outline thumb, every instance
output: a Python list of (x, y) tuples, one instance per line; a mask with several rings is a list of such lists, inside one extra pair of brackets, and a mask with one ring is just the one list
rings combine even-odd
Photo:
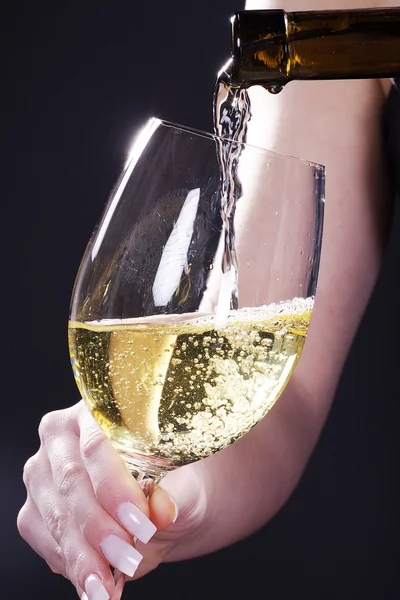
[(154, 490), (149, 499), (150, 518), (159, 531), (164, 530), (177, 520), (179, 510), (176, 502), (162, 487), (157, 486)]

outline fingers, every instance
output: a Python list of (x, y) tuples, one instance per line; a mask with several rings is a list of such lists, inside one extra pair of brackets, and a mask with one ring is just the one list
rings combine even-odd
[(80, 435), (80, 447), (82, 462), (89, 477), (95, 495), (100, 505), (132, 535), (136, 537), (143, 543), (147, 543), (156, 532), (156, 527), (148, 518), (150, 513), (147, 499), (141, 487), (130, 473), (122, 459), (112, 447), (111, 443), (105, 436), (94, 419), (88, 411), (82, 411), (79, 417)]
[(158, 530), (161, 531), (165, 529), (175, 522), (178, 516), (178, 507), (176, 503), (168, 493), (161, 487), (157, 486), (148, 500), (150, 514), (152, 521)]
[(99, 502), (122, 526), (142, 543), (146, 543), (150, 540), (157, 530), (163, 530), (175, 522), (178, 514), (178, 508), (176, 502), (160, 487), (156, 487), (150, 498), (146, 498), (142, 488), (131, 474), (122, 459), (112, 447), (111, 443), (105, 436), (97, 423), (85, 406), (80, 413), (78, 419), (80, 430), (80, 446), (83, 463), (88, 474), (95, 494)]
[(118, 570), (115, 570), (114, 574), (115, 586), (115, 591), (112, 600), (120, 600), (123, 592), (126, 580), (126, 576)]
[[(44, 559), (71, 580), (78, 590), (86, 589), (95, 575), (98, 588), (101, 583), (104, 589), (104, 598), (106, 592), (110, 598), (114, 590), (114, 582), (107, 559), (99, 547), (95, 548), (85, 537), (81, 531), (80, 524), (72, 507), (74, 500), (73, 494), (68, 497), (68, 501), (62, 496), (54, 483), (50, 463), (45, 456), (38, 456), (36, 468), (27, 467), (25, 477), (29, 490), (29, 499), (25, 506), (25, 518), (23, 513), (20, 521), (27, 523), (33, 515), (36, 521), (36, 526), (23, 524), (22, 529), (25, 529), (25, 538)], [(67, 445), (64, 438), (62, 445), (66, 451)], [(82, 498), (75, 497), (75, 501), (82, 501)], [(53, 543), (49, 541), (49, 536), (53, 539)], [(47, 529), (48, 536), (43, 530)]]
[(53, 572), (67, 576), (61, 549), (47, 529), (39, 512), (36, 506), (29, 496), (27, 501), (19, 512), (17, 520), (17, 526), (20, 534), (27, 543), (32, 547), (34, 551), (46, 561)]
[[(40, 426), (41, 447), (38, 453), (27, 462), (24, 473), (24, 481), (28, 491), (28, 498), (18, 517), (18, 527), (22, 536), (40, 556), (46, 560), (52, 570), (61, 573), (72, 581), (81, 597), (86, 599), (118, 597), (122, 592), (116, 588), (110, 565), (131, 577), (148, 571), (160, 562), (163, 549), (156, 541), (148, 546), (144, 545), (152, 538), (157, 528), (163, 530), (176, 519), (177, 509), (166, 493), (158, 487), (148, 501), (140, 486), (129, 472), (125, 464), (83, 404), (79, 403), (70, 409), (51, 413), (44, 418)], [(146, 560), (142, 560), (142, 556), (132, 544), (132, 535), (139, 540), (142, 552), (146, 553)]]

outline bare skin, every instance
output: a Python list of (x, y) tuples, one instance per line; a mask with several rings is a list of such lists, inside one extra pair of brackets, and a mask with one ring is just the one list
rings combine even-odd
[[(45, 415), (40, 427), (40, 450), (26, 462), (24, 473), (27, 499), (18, 516), (19, 533), (49, 564), (51, 568), (69, 578), (81, 597), (89, 574), (97, 575), (111, 598), (116, 597), (114, 579), (100, 543), (111, 532), (132, 545), (132, 536), (122, 524), (117, 514), (118, 507), (125, 501), (137, 505), (159, 530), (147, 544), (139, 542), (135, 546), (144, 557), (133, 578), (138, 578), (163, 562), (198, 556), (228, 545), (251, 534), (266, 523), (282, 506), (297, 484), (317, 441), (331, 406), (342, 367), (377, 278), (386, 242), (387, 223), (385, 207), (387, 203), (386, 173), (380, 138), (380, 113), (390, 87), (390, 81), (367, 80), (363, 81), (291, 82), (281, 95), (273, 96), (255, 88), (251, 91), (255, 137), (250, 141), (281, 153), (286, 153), (324, 164), (327, 170), (326, 210), (323, 249), (315, 309), (303, 354), (286, 390), (270, 414), (237, 443), (208, 459), (179, 469), (167, 475), (162, 484), (175, 503), (158, 487), (148, 501), (81, 402), (68, 409)], [(283, 7), (288, 10), (367, 7), (367, 3), (358, 1), (340, 3), (312, 0), (292, 0), (282, 6), (263, 0), (248, 0), (247, 9)], [(176, 504), (180, 515), (172, 525), (176, 512)]]

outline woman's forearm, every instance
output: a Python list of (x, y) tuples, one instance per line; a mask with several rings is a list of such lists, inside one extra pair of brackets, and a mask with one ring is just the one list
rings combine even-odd
[(326, 165), (327, 173), (326, 204), (323, 247), (318, 288), (312, 319), (303, 353), (285, 392), (262, 422), (235, 444), (215, 456), (173, 473), (165, 483), (172, 494), (184, 492), (186, 476), (200, 479), (199, 488), (204, 489), (203, 514), (197, 521), (201, 524), (167, 553), (166, 560), (177, 560), (206, 553), (225, 546), (245, 537), (266, 523), (281, 507), (295, 487), (305, 467), (327, 417), (344, 362), (378, 275), (385, 245), (385, 209), (387, 186), (380, 137), (380, 115), (383, 99), (382, 89), (378, 81), (293, 82), (276, 98), (261, 90), (253, 90), (253, 131), (261, 144), (274, 150), (307, 158)]

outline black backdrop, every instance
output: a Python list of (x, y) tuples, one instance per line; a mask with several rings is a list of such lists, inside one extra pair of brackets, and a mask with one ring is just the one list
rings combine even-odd
[[(43, 413), (72, 404), (79, 399), (69, 364), (66, 335), (69, 298), (77, 268), (89, 236), (123, 164), (133, 133), (151, 114), (210, 131), (212, 90), (215, 74), (229, 54), (229, 16), (244, 6), (239, 2), (203, 0), (199, 6), (181, 1), (138, 3), (131, 0), (34, 2), (15, 0), (2, 12), (2, 116), (1, 231), (2, 373), (0, 593), (15, 598), (76, 598), (72, 585), (52, 573), (19, 537), (14, 521), (25, 496), (21, 475), (23, 463), (38, 447), (37, 426)], [(399, 598), (397, 539), (399, 497), (396, 493), (398, 438), (396, 375), (399, 333), (397, 300), (394, 284), (399, 255), (399, 226), (397, 220), (383, 273), (347, 362), (332, 413), (300, 485), (286, 506), (266, 528), (250, 539), (212, 556), (165, 567), (128, 587), (125, 596), (155, 598), (162, 594), (172, 598), (236, 598), (258, 594), (264, 597), (288, 599), (295, 595), (320, 599)]]

